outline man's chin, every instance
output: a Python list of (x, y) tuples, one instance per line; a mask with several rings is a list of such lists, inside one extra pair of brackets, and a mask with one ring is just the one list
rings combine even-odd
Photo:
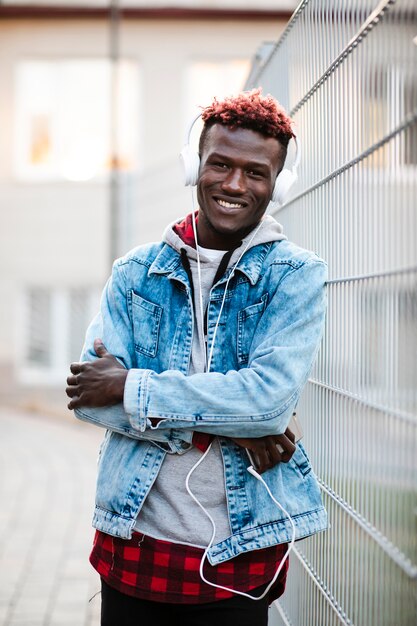
[(241, 230), (229, 229), (213, 230), (213, 235), (215, 235), (218, 243), (219, 249), (227, 250), (233, 248), (239, 247), (242, 241), (253, 229), (252, 227)]
[(243, 239), (247, 235), (257, 226), (257, 222), (256, 224), (242, 226), (234, 224), (219, 224), (215, 225), (213, 229), (217, 234), (230, 238), (230, 237)]

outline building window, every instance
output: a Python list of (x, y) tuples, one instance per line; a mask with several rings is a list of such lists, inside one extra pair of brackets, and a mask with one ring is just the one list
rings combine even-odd
[[(127, 170), (137, 168), (139, 104), (139, 71), (136, 63), (126, 60), (119, 61), (113, 72), (111, 62), (105, 59), (27, 60), (17, 64), (15, 78), (14, 172), (17, 178), (32, 181), (56, 180), (87, 181), (107, 174), (112, 162), (112, 124), (116, 130), (114, 136), (119, 167)], [(112, 102), (116, 103), (117, 114), (112, 115)]]
[(27, 355), (27, 360), (35, 366), (44, 367), (49, 367), (51, 363), (50, 358), (50, 350), (51, 340), (50, 336), (51, 322), (51, 295), (48, 290), (40, 288), (35, 290), (30, 290), (28, 294), (28, 308), (30, 312), (28, 319), (28, 332)]
[(58, 289), (39, 287), (29, 287), (23, 296), (23, 326), (21, 330), (22, 344), (20, 352), (19, 373), (19, 380), (25, 384), (58, 384), (62, 385), (68, 372), (69, 364), (79, 359), (87, 326), (99, 307), (100, 290), (88, 288)]

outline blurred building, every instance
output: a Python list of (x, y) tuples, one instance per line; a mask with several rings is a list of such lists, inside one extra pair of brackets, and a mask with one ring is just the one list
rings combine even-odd
[(0, 283), (1, 297), (0, 328), (0, 389), (3, 399), (45, 401), (54, 386), (62, 392), (69, 362), (78, 358), (86, 325), (97, 308), (99, 293), (109, 273), (112, 259), (138, 243), (159, 239), (166, 224), (191, 209), (190, 192), (183, 187), (177, 158), (190, 120), (214, 95), (223, 96), (242, 88), (253, 56), (261, 41), (277, 39), (297, 3), (289, 0), (251, 2), (230, 0), (226, 2), (127, 2), (123, 4), (67, 2), (61, 4), (8, 2), (0, 5)]

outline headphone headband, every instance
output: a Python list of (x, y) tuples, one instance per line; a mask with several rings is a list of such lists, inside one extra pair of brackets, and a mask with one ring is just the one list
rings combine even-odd
[(201, 118), (202, 114), (201, 112), (194, 117), (189, 125), (185, 135), (185, 138), (184, 145), (190, 145), (191, 133), (196, 122)]

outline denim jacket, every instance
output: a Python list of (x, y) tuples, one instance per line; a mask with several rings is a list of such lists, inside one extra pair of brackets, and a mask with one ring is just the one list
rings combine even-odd
[[(236, 445), (229, 437), (257, 437), (284, 432), (306, 381), (318, 349), (324, 323), (326, 264), (317, 256), (285, 240), (256, 245), (245, 253), (230, 281), (217, 331), (210, 372), (188, 376), (194, 324), (191, 288), (179, 254), (166, 243), (150, 244), (137, 248), (115, 263), (102, 297), (101, 310), (88, 328), (82, 360), (96, 359), (92, 343), (97, 336), (129, 371), (126, 381), (123, 405), (92, 409), (84, 408), (76, 410), (77, 417), (108, 429), (100, 450), (94, 526), (106, 534), (130, 539), (137, 516), (167, 453), (182, 453), (189, 447), (194, 430), (219, 435), (224, 464), (224, 475), (231, 536), (210, 548), (208, 557), (212, 565), (227, 560), (240, 553), (289, 541), (292, 534), (290, 522), (272, 500), (263, 485), (247, 472), (249, 461), (244, 449)], [(327, 528), (327, 518), (316, 479), (303, 445), (299, 442), (290, 462), (279, 464), (262, 475), (274, 495), (291, 516), (299, 539)], [(211, 289), (207, 313), (207, 338), (209, 351), (230, 268)]]

